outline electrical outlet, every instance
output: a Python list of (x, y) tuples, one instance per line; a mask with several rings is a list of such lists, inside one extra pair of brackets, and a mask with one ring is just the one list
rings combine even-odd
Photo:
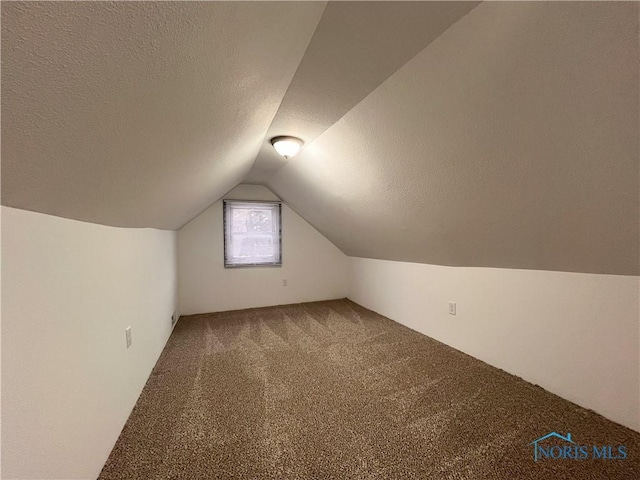
[(285, 286), (287, 286), (287, 279), (283, 279), (282, 281), (282, 285)]
[(126, 347), (128, 348), (130, 347), (132, 343), (131, 330), (131, 326), (130, 326), (125, 329), (126, 340)]
[(177, 313), (178, 312), (174, 311), (171, 318), (171, 326), (174, 326), (178, 319)]
[(456, 303), (454, 302), (449, 302), (449, 314), (452, 315), (456, 315)]

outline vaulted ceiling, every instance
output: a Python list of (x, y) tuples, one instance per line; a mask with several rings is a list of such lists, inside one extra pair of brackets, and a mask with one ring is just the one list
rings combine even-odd
[[(638, 275), (640, 268), (640, 159), (638, 3), (454, 2), (72, 2), (12, 3), (2, 4), (2, 204), (106, 225), (178, 229), (240, 182), (265, 184), (348, 255), (438, 264), (536, 269)], [(304, 150), (288, 162), (275, 155), (268, 140), (282, 133), (305, 139)]]
[(32, 2), (2, 4), (2, 204), (106, 225), (178, 229), (246, 177), (324, 10), (325, 3), (287, 2)]

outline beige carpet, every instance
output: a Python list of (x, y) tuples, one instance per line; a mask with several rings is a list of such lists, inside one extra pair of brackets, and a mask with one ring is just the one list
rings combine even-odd
[[(100, 479), (200, 479), (209, 478), (260, 479), (520, 479), (640, 479), (640, 435), (506, 373), (345, 300), (341, 300), (183, 317), (178, 323), (101, 474)], [(577, 446), (626, 445), (627, 459), (542, 459), (534, 462), (531, 441), (552, 431), (571, 436)], [(557, 438), (546, 441), (548, 451), (555, 442), (558, 453), (566, 444)]]

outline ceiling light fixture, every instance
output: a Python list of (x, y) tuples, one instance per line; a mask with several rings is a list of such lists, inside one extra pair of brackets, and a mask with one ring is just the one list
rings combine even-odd
[(303, 143), (301, 139), (295, 137), (289, 136), (278, 136), (271, 139), (271, 143), (276, 151), (282, 156), (287, 159), (297, 154), (302, 147)]

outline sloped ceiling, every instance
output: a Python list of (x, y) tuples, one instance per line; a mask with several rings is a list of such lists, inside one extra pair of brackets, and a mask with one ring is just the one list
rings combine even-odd
[(24, 3), (2, 2), (2, 204), (106, 225), (176, 229), (198, 214), (242, 180), (250, 168), (325, 7), (325, 2), (60, 2)]
[(638, 4), (594, 2), (513, 2), (480, 4), (405, 65), (268, 180), (267, 185), (339, 247), (352, 256), (438, 264), (638, 275), (640, 178)]
[(286, 162), (271, 146), (270, 139), (277, 136), (295, 134), (308, 144), (331, 126), (392, 74), (460, 18), (476, 6), (478, 2), (330, 2), (327, 7), (265, 138), (259, 154), (246, 182), (263, 183)]
[[(48, 3), (2, 4), (2, 204), (114, 226), (179, 228), (242, 181), (267, 185), (348, 255), (447, 265), (481, 266), (638, 275), (640, 151), (638, 108), (638, 3), (435, 2), (329, 2), (233, 2)], [(296, 135), (307, 141), (304, 150), (286, 163), (274, 154), (267, 141), (278, 133)]]

